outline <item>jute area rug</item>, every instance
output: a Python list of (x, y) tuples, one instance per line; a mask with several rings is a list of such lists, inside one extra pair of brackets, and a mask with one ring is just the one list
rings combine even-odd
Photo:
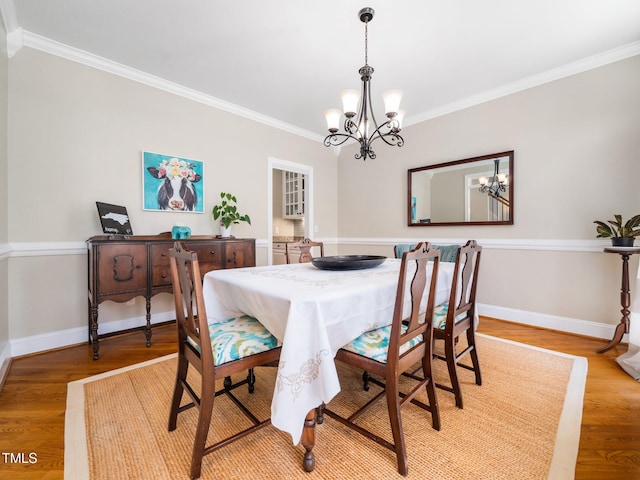
[[(442, 426), (439, 432), (432, 429), (429, 413), (412, 405), (405, 406), (402, 411), (409, 463), (409, 478), (448, 480), (488, 479), (573, 479), (578, 448), (587, 363), (585, 359), (479, 335), (478, 345), (484, 385), (475, 385), (472, 373), (461, 369), (464, 409), (456, 409), (452, 394), (438, 389)], [(66, 417), (65, 448), (65, 479), (187, 479), (197, 410), (191, 409), (179, 415), (177, 431), (167, 432), (168, 414), (175, 373), (175, 354), (166, 357), (69, 384)], [(342, 426), (330, 418), (316, 428), (316, 469), (306, 474), (301, 467), (303, 447), (292, 445), (290, 436), (271, 426), (204, 457), (202, 479), (400, 479), (394, 453)], [(343, 391), (330, 403), (332, 409), (342, 412), (371, 393), (362, 392), (361, 372), (338, 364)], [(244, 428), (247, 421), (224, 396), (216, 399), (209, 439), (225, 436), (230, 430)], [(268, 418), (276, 370), (264, 367), (256, 370), (256, 390), (249, 400), (259, 417)], [(383, 400), (361, 420), (391, 440), (386, 405)], [(444, 362), (437, 361), (435, 375), (442, 383), (448, 378)], [(249, 397), (245, 386), (236, 390), (240, 396)]]

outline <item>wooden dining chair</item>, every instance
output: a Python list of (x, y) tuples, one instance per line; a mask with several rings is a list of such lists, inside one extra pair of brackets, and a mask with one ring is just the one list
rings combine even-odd
[[(434, 429), (440, 430), (440, 418), (434, 382), (431, 375), (432, 357), (432, 321), (435, 292), (439, 263), (439, 251), (426, 243), (419, 243), (415, 249), (404, 253), (401, 263), (392, 324), (365, 333), (338, 351), (336, 359), (381, 377), (384, 382), (373, 377), (369, 380), (384, 389), (347, 418), (339, 415), (328, 408), (322, 409), (324, 413), (396, 453), (399, 474), (408, 475), (407, 457), (400, 408), (410, 402), (430, 412)], [(393, 439), (391, 443), (364, 427), (362, 423), (356, 424), (355, 420), (384, 394), (386, 398)], [(421, 365), (424, 375), (417, 383), (408, 394), (399, 391), (399, 380), (403, 373), (410, 371), (418, 361)], [(417, 394), (426, 390), (429, 405), (415, 398)], [(433, 258), (431, 278), (428, 282), (427, 268)], [(410, 313), (406, 317), (403, 311), (406, 303), (410, 304)], [(426, 307), (421, 304), (426, 292), (427, 296)]]
[(313, 255), (311, 255), (311, 247), (319, 247), (320, 251), (320, 257), (324, 256), (323, 242), (315, 242), (307, 238), (305, 238), (297, 242), (286, 243), (285, 251), (286, 263), (290, 264), (294, 257), (295, 248), (299, 250), (299, 254), (298, 263), (306, 263), (311, 262)]
[[(170, 267), (176, 311), (176, 320), (178, 336), (178, 362), (176, 379), (169, 417), (168, 431), (176, 430), (178, 414), (195, 406), (199, 408), (199, 412), (191, 460), (190, 475), (193, 480), (201, 476), (202, 457), (269, 424), (271, 419), (260, 421), (240, 401), (233, 393), (234, 389), (247, 383), (253, 392), (253, 380), (252, 369), (278, 360), (280, 353), (279, 343), (264, 326), (252, 317), (243, 316), (208, 325), (203, 296), (200, 270), (196, 253), (186, 250), (183, 243), (176, 242), (170, 252)], [(208, 446), (206, 444), (211, 421), (214, 398), (223, 394), (228, 395), (232, 400), (251, 421), (253, 425), (225, 439)], [(190, 384), (187, 378), (189, 367), (193, 367), (201, 376), (200, 388)], [(247, 378), (236, 383), (231, 383), (231, 376), (249, 370)], [(180, 407), (184, 391), (191, 397), (192, 402)], [(220, 379), (224, 379), (222, 388), (216, 391), (216, 382)]]
[[(463, 408), (463, 402), (457, 366), (473, 371), (475, 375), (475, 384), (482, 385), (482, 379), (475, 339), (476, 321), (477, 317), (476, 306), (476, 292), (482, 247), (474, 240), (469, 240), (466, 244), (458, 249), (449, 301), (435, 307), (433, 321), (434, 326), (433, 333), (435, 342), (442, 340), (444, 344), (444, 354), (435, 353), (435, 358), (446, 361), (448, 369), (451, 385), (436, 384), (438, 388), (454, 393), (457, 408)], [(460, 363), (461, 359), (467, 355), (471, 356), (471, 366), (466, 363)], [(459, 338), (464, 333), (466, 337), (466, 343), (459, 342)]]

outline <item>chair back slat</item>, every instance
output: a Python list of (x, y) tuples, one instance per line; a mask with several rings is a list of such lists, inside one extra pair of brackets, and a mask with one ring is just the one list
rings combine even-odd
[[(179, 341), (186, 345), (202, 358), (203, 364), (213, 366), (213, 354), (209, 337), (209, 331), (202, 290), (202, 284), (197, 253), (187, 250), (182, 242), (175, 242), (174, 248), (169, 251), (170, 266), (174, 290), (174, 297), (176, 309), (176, 320)], [(188, 338), (198, 347), (194, 349), (187, 339)]]
[(459, 321), (458, 316), (464, 314), (469, 318), (473, 319), (475, 314), (475, 304), (477, 280), (482, 248), (475, 240), (469, 240), (466, 244), (459, 248), (455, 264), (453, 281), (449, 303), (449, 315), (453, 318)]
[(300, 253), (298, 260), (299, 263), (310, 263), (313, 257), (311, 253), (311, 247), (319, 247), (320, 251), (320, 256), (324, 256), (323, 242), (315, 242), (308, 238), (305, 238), (297, 242), (286, 243), (285, 248), (286, 263), (290, 264), (292, 259), (293, 251), (298, 248)]

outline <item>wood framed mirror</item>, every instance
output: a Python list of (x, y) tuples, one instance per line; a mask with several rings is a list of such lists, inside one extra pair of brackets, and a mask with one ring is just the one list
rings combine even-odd
[(408, 226), (491, 225), (512, 225), (514, 221), (514, 150), (415, 168), (408, 170)]

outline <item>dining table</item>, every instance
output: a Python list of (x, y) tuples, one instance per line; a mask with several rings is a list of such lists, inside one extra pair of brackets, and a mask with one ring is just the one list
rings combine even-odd
[[(210, 271), (203, 278), (203, 293), (208, 323), (217, 323), (236, 316), (249, 315), (260, 321), (281, 343), (282, 347), (271, 405), (271, 422), (273, 426), (290, 434), (294, 445), (301, 443), (306, 448), (302, 464), (304, 471), (312, 471), (315, 467), (314, 445), (315, 441), (316, 408), (331, 401), (340, 392), (340, 383), (334, 357), (339, 349), (365, 332), (391, 323), (398, 283), (401, 259), (385, 258), (381, 264), (372, 268), (347, 270), (325, 270), (308, 263), (262, 266)], [(448, 301), (454, 269), (454, 263), (439, 262), (435, 305)], [(403, 307), (408, 316), (411, 302), (408, 298)], [(427, 273), (430, 279), (433, 263), (429, 264)], [(426, 297), (422, 302), (426, 311)]]

